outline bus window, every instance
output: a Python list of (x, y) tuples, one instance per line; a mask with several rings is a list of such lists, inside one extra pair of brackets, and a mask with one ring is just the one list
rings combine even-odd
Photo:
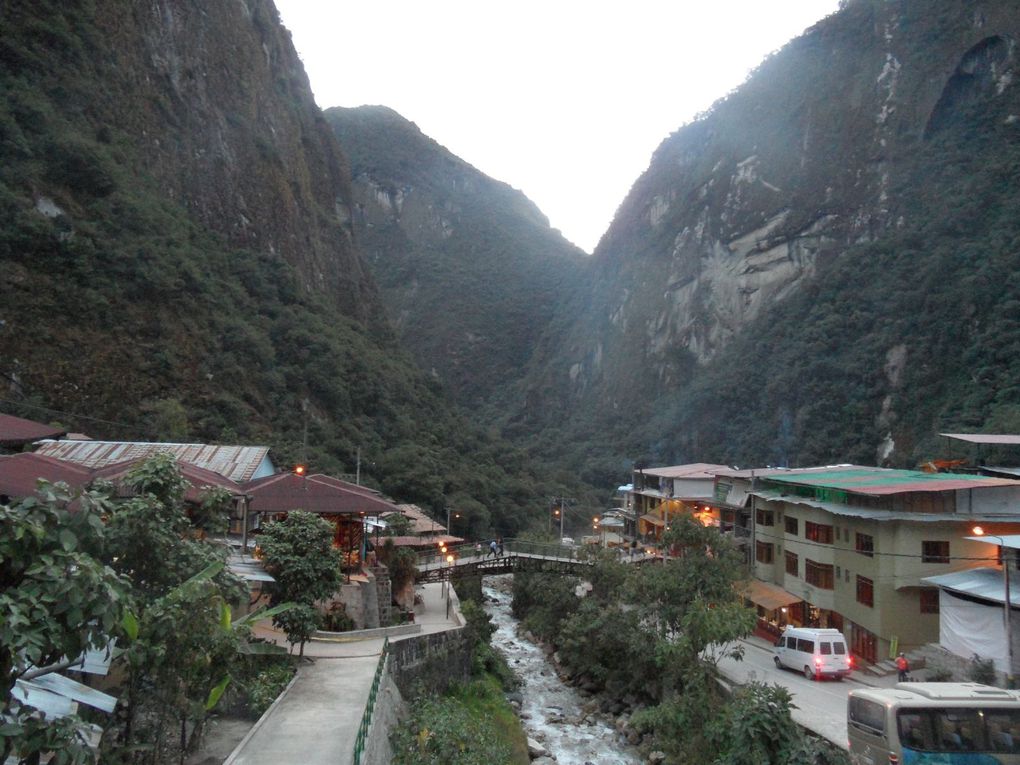
[(944, 751), (976, 751), (985, 748), (983, 740), (983, 725), (980, 714), (977, 710), (957, 709), (937, 709), (930, 712), (934, 717), (934, 727), (937, 739), (937, 749)]
[(927, 715), (922, 712), (914, 712), (900, 711), (897, 716), (898, 731), (901, 745), (912, 749), (931, 750), (930, 735), (926, 732), (927, 726)]
[(850, 697), (848, 704), (848, 717), (850, 724), (858, 727), (872, 734), (885, 737), (885, 717), (886, 711), (884, 705), (862, 698)]
[(983, 711), (988, 734), (988, 744), (990, 749), (997, 752), (1020, 753), (1020, 712), (1008, 710), (1001, 710), (987, 709)]
[(822, 655), (832, 655), (832, 644), (828, 642), (821, 642), (819, 645), (820, 650), (818, 651)]

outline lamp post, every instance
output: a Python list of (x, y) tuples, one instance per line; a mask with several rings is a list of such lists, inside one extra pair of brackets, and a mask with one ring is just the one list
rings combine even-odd
[(446, 581), (447, 585), (446, 590), (446, 618), (449, 619), (450, 611), (450, 585), (451, 587), (450, 579), (452, 572), (452, 567), (454, 560), (454, 555), (449, 553), (446, 557), (446, 561), (448, 565)]
[(975, 536), (980, 537), (986, 536), (998, 539), (1002, 550), (1004, 585), (1004, 604), (1005, 636), (1007, 647), (1007, 687), (1011, 689), (1015, 687), (1013, 653), (1011, 617), (1011, 607), (1009, 565), (1008, 549), (1002, 537), (997, 535), (986, 534), (981, 526), (975, 526), (972, 530)]

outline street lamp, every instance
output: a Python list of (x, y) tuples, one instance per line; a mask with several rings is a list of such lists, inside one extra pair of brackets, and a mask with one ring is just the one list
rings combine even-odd
[(452, 571), (452, 567), (454, 560), (454, 555), (449, 553), (446, 557), (446, 561), (448, 565), (446, 581), (446, 618), (449, 619), (450, 611), (450, 578)]
[(1001, 536), (986, 534), (982, 526), (976, 526), (971, 530), (976, 537), (990, 536), (999, 540), (1002, 551), (1004, 586), (1004, 604), (1005, 636), (1007, 647), (1007, 687), (1011, 689), (1015, 687), (1013, 667), (1013, 651), (1011, 617), (1010, 579), (1009, 574), (1009, 559), (1007, 553), (1007, 547), (1004, 540)]

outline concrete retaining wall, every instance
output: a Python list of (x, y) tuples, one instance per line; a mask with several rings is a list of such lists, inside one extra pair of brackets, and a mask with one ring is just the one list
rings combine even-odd
[(466, 682), (470, 676), (471, 656), (470, 648), (466, 642), (463, 628), (441, 632), (432, 633), (411, 637), (390, 643), (391, 662), (390, 671), (401, 693), (406, 697), (413, 697), (417, 686), (424, 688), (430, 694), (444, 693), (452, 681)]
[(365, 743), (365, 747), (361, 760), (362, 765), (389, 765), (393, 759), (393, 753), (390, 741), (390, 734), (395, 727), (403, 713), (404, 701), (389, 669), (392, 665), (392, 657), (389, 658), (376, 699), (374, 712)]

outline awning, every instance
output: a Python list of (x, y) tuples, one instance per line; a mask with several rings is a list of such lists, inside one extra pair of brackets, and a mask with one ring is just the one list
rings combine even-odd
[(774, 610), (803, 600), (801, 596), (794, 595), (777, 586), (757, 580), (753, 580), (748, 583), (743, 595), (754, 603), (763, 607), (767, 610)]
[(656, 516), (652, 514), (646, 514), (642, 516), (641, 515), (640, 520), (655, 526), (665, 526), (665, 521)]

